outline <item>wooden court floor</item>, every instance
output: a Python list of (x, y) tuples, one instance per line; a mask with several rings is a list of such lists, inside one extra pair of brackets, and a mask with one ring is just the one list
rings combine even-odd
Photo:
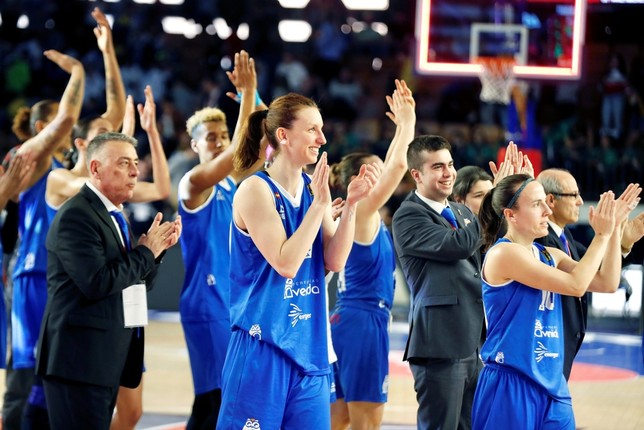
[[(189, 416), (192, 400), (192, 384), (187, 352), (181, 327), (178, 322), (151, 321), (146, 331), (146, 352), (145, 361), (147, 370), (144, 377), (144, 413), (180, 416)], [(635, 377), (625, 380), (611, 381), (571, 382), (571, 388), (578, 429), (597, 430), (629, 430), (644, 429), (644, 377)], [(415, 426), (416, 403), (412, 378), (406, 368), (406, 363), (396, 363), (399, 352), (393, 352), (389, 399), (385, 409), (384, 423)], [(4, 372), (0, 372), (0, 394), (4, 393)]]

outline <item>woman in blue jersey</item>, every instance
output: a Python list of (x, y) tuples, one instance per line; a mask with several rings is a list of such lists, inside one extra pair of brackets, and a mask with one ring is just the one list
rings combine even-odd
[(221, 373), (231, 332), (228, 301), (230, 256), (228, 248), (233, 196), (240, 181), (261, 166), (261, 161), (255, 164), (251, 172), (233, 170), (233, 156), (241, 127), (255, 107), (257, 80), (253, 59), (243, 50), (235, 54), (233, 71), (227, 75), (241, 96), (237, 126), (231, 141), (224, 112), (217, 108), (207, 107), (196, 112), (187, 120), (187, 131), (191, 138), (192, 149), (199, 155), (199, 163), (182, 177), (178, 189), (179, 212), (185, 225), (180, 240), (185, 271), (185, 277), (179, 303), (179, 309), (190, 360), (195, 396), (191, 413), (186, 426), (187, 430), (215, 428), (221, 402)]
[[(483, 298), (488, 326), (487, 337), (481, 351), (484, 368), (480, 375), (473, 406), (472, 420), (474, 429), (520, 428), (525, 429), (575, 429), (575, 424), (569, 390), (563, 374), (563, 331), (559, 294), (580, 296), (592, 285), (600, 285), (615, 290), (619, 282), (621, 266), (620, 242), (621, 236), (620, 224), (627, 218), (630, 205), (640, 192), (634, 192), (616, 201), (611, 191), (602, 194), (596, 209), (591, 207), (589, 221), (596, 234), (584, 257), (577, 263), (560, 250), (533, 243), (535, 239), (547, 235), (550, 211), (545, 201), (546, 195), (542, 186), (528, 175), (518, 174), (506, 177), (484, 197), (479, 214), (487, 254), (482, 269)], [(496, 241), (497, 235), (502, 226), (506, 228), (506, 234)]]
[(396, 80), (396, 89), (391, 97), (387, 96), (390, 111), (386, 114), (396, 125), (396, 132), (387, 152), (384, 163), (375, 155), (364, 153), (354, 153), (344, 156), (341, 161), (331, 167), (331, 184), (344, 192), (352, 179), (358, 175), (362, 165), (366, 163), (376, 163), (382, 166), (382, 173), (372, 192), (358, 203), (356, 210), (356, 227), (353, 246), (344, 269), (339, 275), (336, 306), (330, 317), (333, 346), (338, 358), (334, 368), (334, 374), (337, 400), (331, 405), (332, 429), (346, 429), (350, 427), (355, 430), (380, 428), (388, 392), (389, 377), (388, 366), (389, 343), (388, 330), (391, 307), (393, 303), (395, 262), (392, 238), (382, 220), (379, 211), (389, 199), (407, 171), (406, 153), (409, 143), (413, 140), (415, 127), (415, 104), (411, 92), (404, 81)]
[[(318, 158), (321, 147), (326, 143), (321, 115), (315, 103), (307, 97), (290, 93), (273, 100), (268, 110), (252, 113), (235, 153), (235, 168), (246, 170), (260, 159), (260, 142), (264, 137), (275, 151), (271, 166), (241, 182), (233, 201), (233, 221), (231, 226), (230, 309), (232, 332), (222, 375), (222, 404), (217, 427), (221, 430), (248, 428), (279, 429), (330, 428), (329, 390), (329, 364), (327, 352), (325, 270), (341, 271), (353, 243), (357, 203), (368, 195), (376, 183), (380, 168), (376, 165), (364, 165), (349, 186), (345, 205), (338, 226), (332, 221), (330, 192), (328, 183), (329, 169), (325, 152)], [(304, 167), (317, 162), (312, 177), (303, 172)]]
[[(0, 212), (3, 212), (10, 200), (17, 200), (19, 194), (27, 185), (30, 179), (31, 171), (35, 168), (35, 164), (31, 159), (30, 151), (25, 153), (18, 154), (8, 158), (5, 172), (5, 166), (0, 167)], [(0, 297), (0, 368), (6, 368), (7, 328), (7, 320), (6, 309), (4, 299), (4, 293)], [(2, 244), (0, 241), (0, 271), (3, 267), (2, 262), (3, 253)], [(4, 276), (0, 276), (0, 291), (4, 290)], [(4, 213), (2, 215), (2, 225), (0, 225), (0, 230), (3, 228), (7, 218)]]
[(2, 416), (5, 426), (9, 428), (48, 428), (46, 407), (41, 380), (34, 375), (36, 357), (35, 351), (47, 297), (46, 260), (45, 239), (49, 225), (44, 198), (47, 177), (52, 168), (61, 167), (62, 150), (69, 148), (69, 134), (80, 113), (84, 93), (85, 73), (83, 66), (78, 60), (54, 50), (47, 50), (44, 55), (71, 76), (59, 103), (53, 100), (41, 100), (29, 109), (21, 109), (14, 118), (12, 130), (22, 142), (16, 154), (30, 152), (35, 165), (31, 172), (27, 186), (20, 194), (18, 230), (20, 239), (17, 249), (17, 256), (12, 275), (13, 284), (11, 314), (11, 377), (7, 379)]

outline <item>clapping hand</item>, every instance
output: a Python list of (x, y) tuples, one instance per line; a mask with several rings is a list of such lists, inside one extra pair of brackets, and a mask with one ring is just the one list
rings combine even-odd
[(146, 247), (151, 250), (154, 255), (155, 259), (165, 250), (175, 245), (178, 241), (182, 231), (181, 217), (177, 216), (175, 221), (169, 221), (161, 223), (163, 216), (159, 211), (155, 217), (148, 231), (140, 236), (138, 244)]
[(152, 90), (150, 85), (146, 85), (144, 92), (146, 101), (145, 100), (145, 105), (138, 103), (137, 108), (140, 118), (140, 123), (143, 130), (147, 132), (154, 131), (156, 128), (156, 107)]
[(615, 227), (616, 200), (615, 200), (613, 191), (608, 191), (601, 194), (597, 207), (590, 206), (589, 213), (589, 222), (596, 235), (610, 235)]
[(352, 206), (367, 196), (374, 187), (378, 180), (382, 171), (381, 167), (376, 163), (371, 163), (367, 164), (363, 164), (360, 169), (359, 173), (349, 184), (347, 188), (347, 197), (346, 199), (347, 205)]

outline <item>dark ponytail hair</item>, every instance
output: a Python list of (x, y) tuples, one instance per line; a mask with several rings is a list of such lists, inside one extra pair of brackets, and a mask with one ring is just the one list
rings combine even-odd
[(483, 241), (483, 249), (485, 253), (496, 241), (503, 226), (503, 232), (508, 227), (503, 213), (504, 209), (516, 207), (516, 203), (521, 192), (527, 183), (534, 179), (528, 175), (522, 174), (509, 175), (503, 179), (491, 190), (485, 196), (481, 204), (479, 211), (479, 221), (481, 226)]
[(280, 145), (276, 137), (276, 130), (281, 127), (291, 129), (299, 110), (308, 107), (318, 108), (316, 103), (309, 98), (295, 93), (289, 93), (272, 100), (268, 110), (254, 112), (249, 117), (241, 135), (235, 151), (233, 162), (236, 170), (245, 170), (251, 167), (260, 158), (261, 138), (266, 137), (270, 146), (278, 153)]
[(332, 165), (330, 169), (329, 179), (330, 185), (344, 194), (352, 176), (358, 175), (361, 167), (364, 163), (365, 159), (372, 156), (372, 154), (361, 152), (355, 152), (344, 156), (339, 162)]
[[(267, 110), (253, 112), (248, 118), (246, 124), (241, 133), (240, 139), (236, 146), (233, 158), (233, 162), (235, 170), (240, 171), (246, 170), (252, 167), (253, 165), (260, 157), (261, 140), (264, 135), (264, 121), (266, 117)], [(275, 150), (276, 148), (271, 144)]]
[(21, 107), (14, 117), (12, 125), (12, 131), (22, 143), (37, 134), (36, 123), (39, 120), (44, 120), (57, 111), (58, 105), (58, 101), (46, 99), (34, 104), (31, 108)]

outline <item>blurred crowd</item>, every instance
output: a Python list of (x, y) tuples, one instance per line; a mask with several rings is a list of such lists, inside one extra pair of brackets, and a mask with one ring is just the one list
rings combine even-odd
[[(114, 41), (127, 94), (139, 98), (147, 84), (155, 93), (159, 128), (174, 182), (197, 161), (185, 129), (185, 120), (193, 111), (206, 106), (219, 106), (227, 115), (232, 130), (238, 107), (225, 93), (232, 90), (224, 72), (230, 69), (232, 54), (242, 48), (250, 52), (257, 61), (259, 95), (266, 101), (292, 90), (317, 100), (324, 115), (329, 162), (337, 161), (342, 154), (363, 149), (383, 156), (395, 128), (383, 118), (385, 94), (392, 93), (394, 78), (404, 78), (416, 94), (419, 132), (443, 134), (453, 144), (456, 166), (477, 165), (485, 168), (510, 137), (499, 124), (481, 124), (480, 83), (476, 78), (422, 77), (413, 74), (414, 41), (413, 2), (391, 2), (388, 12), (348, 11), (332, 2), (313, 1), (297, 17), (311, 22), (314, 31), (307, 43), (288, 43), (281, 41), (276, 25), (286, 12), (273, 0), (250, 5), (247, 1), (236, 2), (236, 9), (221, 2), (193, 2), (182, 6), (182, 12), (207, 26), (206, 17), (223, 16), (233, 29), (241, 22), (249, 24), (249, 37), (243, 41), (234, 33), (225, 40), (204, 32), (193, 39), (164, 33), (160, 18), (173, 12), (170, 7), (158, 4), (148, 7), (130, 2), (105, 4), (106, 12), (113, 17)], [(641, 51), (632, 53), (627, 61), (617, 46), (607, 48), (606, 63), (587, 68), (581, 82), (529, 82), (527, 95), (533, 107), (537, 147), (542, 152), (543, 168), (562, 165), (577, 177), (587, 199), (594, 200), (602, 189), (619, 188), (642, 177), (644, 114), (644, 57)], [(92, 4), (79, 1), (63, 8), (57, 3), (21, 2), (20, 7), (9, 2), (2, 12), (0, 46), (3, 84), (0, 88), (0, 152), (4, 153), (19, 142), (11, 131), (11, 121), (18, 109), (45, 98), (57, 99), (68, 77), (42, 56), (44, 49), (57, 49), (83, 61), (88, 76), (82, 115), (100, 113), (105, 91), (102, 57), (86, 30), (93, 25), (88, 11)], [(20, 10), (29, 10), (29, 26), (23, 29), (16, 28)], [(369, 23), (386, 22), (389, 31), (384, 36), (369, 27)], [(147, 150), (145, 135), (140, 137), (144, 159)], [(164, 203), (170, 211), (177, 203), (170, 201)], [(143, 162), (141, 175), (150, 173)], [(363, 25), (356, 32), (356, 23)]]

